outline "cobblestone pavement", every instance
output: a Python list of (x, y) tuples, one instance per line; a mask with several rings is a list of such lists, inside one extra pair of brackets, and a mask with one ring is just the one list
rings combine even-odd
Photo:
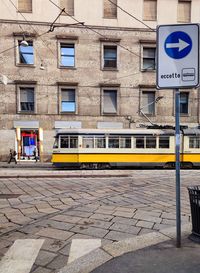
[[(85, 239), (92, 238), (101, 238), (103, 244), (151, 232), (175, 225), (175, 170), (111, 170), (107, 171), (85, 171), (83, 177), (79, 171), (73, 172), (68, 171), (67, 175), (74, 172), (78, 177), (57, 177), (47, 178), (22, 177), (14, 178), (10, 177), (4, 178), (0, 176), (0, 257), (3, 257), (10, 246), (14, 243), (16, 239), (45, 239), (44, 243), (34, 264), (31, 270), (32, 273), (51, 273), (55, 272), (67, 264), (71, 240), (77, 238)], [(200, 170), (181, 170), (181, 206), (182, 222), (188, 222), (190, 213), (190, 209), (187, 188), (190, 185), (198, 185)]]

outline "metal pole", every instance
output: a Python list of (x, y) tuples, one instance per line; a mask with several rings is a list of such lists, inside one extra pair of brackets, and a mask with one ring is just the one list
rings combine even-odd
[(176, 144), (176, 233), (177, 237), (176, 240), (176, 244), (177, 248), (180, 248), (181, 246), (181, 213), (180, 194), (180, 94), (179, 89), (175, 89), (175, 124)]

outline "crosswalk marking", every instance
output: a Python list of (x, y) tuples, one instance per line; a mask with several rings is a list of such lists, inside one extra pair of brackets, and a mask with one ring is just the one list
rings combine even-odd
[(26, 239), (22, 240), (20, 239), (15, 241), (13, 245), (11, 246), (2, 259), (0, 263), (0, 272), (3, 273), (29, 273), (42, 245), (44, 241), (43, 239)]
[(88, 253), (101, 246), (101, 239), (73, 239), (72, 241), (70, 250), (69, 255), (68, 263), (70, 263)]

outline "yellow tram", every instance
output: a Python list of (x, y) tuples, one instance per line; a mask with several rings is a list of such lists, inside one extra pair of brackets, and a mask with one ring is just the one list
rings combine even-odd
[[(52, 162), (55, 167), (76, 167), (84, 169), (101, 169), (113, 167), (118, 167), (145, 166), (170, 168), (175, 166), (175, 131), (171, 129), (103, 129), (65, 129), (57, 132), (53, 149), (52, 158)], [(200, 165), (200, 129), (194, 128), (192, 129), (185, 129), (181, 131), (181, 139), (180, 158), (182, 167), (189, 168)]]

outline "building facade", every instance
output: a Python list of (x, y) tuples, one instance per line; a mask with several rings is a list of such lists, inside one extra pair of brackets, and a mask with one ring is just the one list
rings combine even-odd
[[(0, 0), (0, 93), (0, 161), (7, 160), (10, 148), (16, 149), (18, 160), (33, 160), (34, 150), (38, 152), (41, 162), (50, 160), (54, 138), (56, 130), (66, 128), (135, 128), (151, 124), (168, 125), (174, 125), (175, 121), (174, 100), (174, 90), (156, 90), (156, 26), (162, 24), (198, 23), (200, 16), (200, 0), (81, 0)], [(198, 126), (200, 122), (199, 89), (182, 89), (180, 102), (181, 124), (193, 127)]]

